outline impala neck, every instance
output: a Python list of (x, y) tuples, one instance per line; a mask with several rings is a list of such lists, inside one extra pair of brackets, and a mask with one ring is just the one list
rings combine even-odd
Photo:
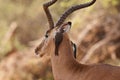
[[(71, 41), (70, 43), (69, 38), (63, 38), (63, 40), (61, 44), (60, 44), (58, 56), (57, 56), (54, 54), (53, 53), (51, 59), (52, 63), (52, 67), (55, 80), (65, 80), (65, 76), (64, 78), (65, 74), (67, 76), (71, 76), (75, 74), (73, 73), (77, 71), (77, 67), (80, 66), (81, 66), (82, 69), (81, 63), (80, 65), (75, 59), (73, 55), (73, 49), (72, 51)], [(67, 35), (63, 36), (66, 37), (67, 37)]]

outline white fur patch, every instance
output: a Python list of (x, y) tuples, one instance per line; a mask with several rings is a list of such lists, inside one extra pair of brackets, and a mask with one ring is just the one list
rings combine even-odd
[(62, 29), (66, 32), (70, 31), (71, 25), (66, 25), (64, 29)]

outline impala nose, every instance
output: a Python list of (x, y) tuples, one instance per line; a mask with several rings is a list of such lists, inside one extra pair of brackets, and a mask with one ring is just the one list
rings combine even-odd
[(39, 54), (39, 50), (38, 46), (35, 50), (35, 54), (38, 55)]
[(43, 53), (38, 50), (37, 51), (37, 47), (35, 50), (35, 54), (41, 56), (39, 57), (43, 57), (44, 53)]

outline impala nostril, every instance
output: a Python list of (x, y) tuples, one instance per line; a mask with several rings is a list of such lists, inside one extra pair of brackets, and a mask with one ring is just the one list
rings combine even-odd
[(35, 54), (38, 55), (39, 53), (39, 51), (37, 47), (35, 50)]

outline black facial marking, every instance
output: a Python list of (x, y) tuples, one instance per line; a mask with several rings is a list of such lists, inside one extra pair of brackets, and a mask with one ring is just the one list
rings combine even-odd
[(62, 43), (63, 38), (63, 34), (61, 32), (57, 32), (55, 38), (55, 55), (58, 56), (58, 51), (61, 41)]

